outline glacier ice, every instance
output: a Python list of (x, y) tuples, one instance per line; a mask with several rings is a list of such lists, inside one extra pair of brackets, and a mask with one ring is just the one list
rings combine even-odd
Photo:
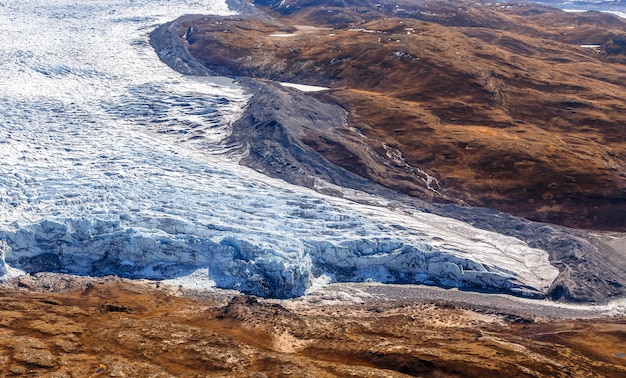
[(221, 142), (230, 132), (229, 127), (245, 106), (247, 98), (241, 89), (181, 76), (162, 64), (147, 42), (149, 33), (157, 24), (187, 13), (227, 13), (224, 2), (216, 1), (95, 0), (85, 4), (67, 0), (6, 0), (0, 8), (0, 68), (0, 160), (0, 275), (8, 277), (15, 267), (28, 273), (47, 271), (87, 275), (114, 274), (131, 278), (174, 279), (205, 270), (216, 286), (264, 296), (289, 297), (303, 294), (320, 276), (339, 281), (406, 282), (478, 287), (539, 295), (545, 293), (559, 272), (548, 262), (548, 254), (517, 239), (472, 227), (464, 222), (421, 212), (405, 206), (367, 205), (325, 195), (270, 178), (240, 165)]
[(217, 286), (268, 297), (288, 297), (302, 295), (316, 277), (327, 275), (338, 281), (364, 281), (426, 283), (451, 286), (474, 287), (538, 295), (546, 291), (558, 272), (549, 264), (545, 251), (531, 248), (517, 239), (478, 229), (459, 221), (424, 213), (405, 214), (389, 208), (357, 204), (294, 187), (285, 194), (266, 195), (264, 203), (255, 203), (259, 215), (253, 210), (240, 217), (232, 217), (237, 210), (233, 208), (220, 213), (204, 214), (203, 219), (194, 221), (166, 216), (138, 219), (127, 215), (114, 220), (59, 219), (55, 221), (44, 219), (39, 222), (23, 225), (15, 223), (12, 231), (0, 230), (0, 239), (8, 241), (6, 262), (29, 272), (52, 271), (92, 275), (114, 274), (132, 278), (169, 279), (186, 275), (204, 267)]

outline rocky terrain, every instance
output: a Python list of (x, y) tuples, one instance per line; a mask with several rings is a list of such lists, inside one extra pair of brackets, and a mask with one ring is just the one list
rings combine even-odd
[(588, 229), (626, 231), (625, 111), (626, 55), (623, 41), (626, 35), (626, 22), (614, 15), (599, 13), (568, 13), (541, 5), (520, 3), (483, 5), (463, 2), (274, 1), (257, 1), (253, 11), (232, 18), (194, 17), (179, 20), (170, 32), (184, 41), (184, 54), (192, 64), (187, 73), (210, 73), (234, 77), (248, 77), (331, 87), (329, 91), (315, 95), (324, 102), (339, 105), (349, 113), (345, 123), (339, 119), (323, 128), (308, 128), (296, 138), (300, 145), (347, 170), (391, 188), (427, 200), (493, 208), (535, 220)]
[(204, 293), (204, 298), (179, 296), (185, 289), (145, 283), (133, 283), (115, 278), (94, 279), (63, 276), (39, 275), (35, 277), (23, 276), (4, 285), (0, 298), (0, 370), (5, 377), (32, 376), (69, 377), (199, 377), (210, 376), (233, 377), (401, 377), (412, 376), (435, 377), (464, 377), (591, 376), (622, 377), (626, 372), (626, 324), (623, 318), (604, 319), (558, 320), (522, 312), (477, 305), (453, 304), (443, 300), (402, 300), (402, 291), (396, 291), (395, 299), (383, 299), (394, 290), (388, 287), (374, 296), (353, 288), (329, 288), (309, 297), (287, 301), (269, 301), (227, 293)]

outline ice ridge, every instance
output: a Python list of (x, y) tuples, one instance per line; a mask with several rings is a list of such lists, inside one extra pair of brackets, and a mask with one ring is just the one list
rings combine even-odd
[(22, 226), (17, 224), (14, 231), (0, 230), (0, 240), (4, 240), (2, 250), (6, 263), (29, 273), (45, 271), (95, 276), (114, 275), (131, 278), (168, 279), (184, 276), (204, 267), (217, 287), (227, 288), (265, 297), (287, 298), (302, 295), (317, 276), (330, 276), (336, 282), (371, 281), (393, 283), (423, 283), (504, 291), (533, 296), (542, 296), (556, 275), (550, 269), (536, 276), (529, 271), (520, 273), (519, 266), (512, 266), (508, 269), (491, 264), (474, 261), (472, 254), (453, 245), (442, 245), (438, 248), (427, 242), (427, 235), (422, 242), (412, 242), (392, 237), (340, 237), (332, 232), (327, 232), (328, 238), (310, 236), (301, 240), (293, 239), (283, 245), (282, 251), (276, 243), (269, 248), (262, 242), (247, 240), (236, 232), (218, 225), (206, 224), (202, 226), (171, 218), (160, 218), (133, 225), (123, 220), (105, 221), (68, 219), (57, 221), (46, 220)]

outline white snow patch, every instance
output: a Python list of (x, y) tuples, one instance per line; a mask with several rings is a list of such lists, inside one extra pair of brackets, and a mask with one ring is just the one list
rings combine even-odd
[(625, 12), (613, 11), (605, 11), (603, 12), (613, 14), (615, 15), (622, 18), (626, 19), (626, 14)]
[(331, 89), (327, 87), (317, 86), (298, 84), (294, 83), (280, 82), (281, 85), (287, 87), (294, 88), (304, 92), (315, 92), (328, 90)]
[(368, 29), (360, 28), (352, 28), (347, 30), (352, 31), (366, 33), (381, 33), (380, 31)]
[[(626, 13), (624, 12), (608, 10), (598, 10), (603, 13), (607, 13), (615, 15), (621, 18), (625, 18), (626, 20)], [(591, 10), (583, 9), (562, 9), (563, 11), (571, 13), (585, 13), (590, 11)]]

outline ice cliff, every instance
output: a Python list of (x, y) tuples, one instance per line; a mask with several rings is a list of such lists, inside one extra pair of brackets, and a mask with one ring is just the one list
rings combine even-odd
[(309, 224), (310, 230), (297, 236), (297, 228), (278, 236), (211, 224), (197, 224), (174, 218), (155, 218), (142, 221), (46, 220), (26, 225), (16, 225), (13, 231), (1, 230), (0, 235), (5, 263), (29, 273), (44, 271), (98, 276), (112, 274), (132, 278), (164, 279), (184, 276), (202, 268), (208, 268), (209, 275), (218, 287), (229, 288), (256, 295), (281, 298), (302, 295), (316, 277), (329, 276), (336, 282), (373, 280), (378, 282), (423, 283), (504, 291), (533, 296), (542, 296), (559, 272), (548, 263), (546, 252), (528, 246), (516, 239), (475, 229), (462, 223), (432, 215), (406, 216), (386, 209), (358, 205), (373, 216), (390, 219), (395, 222), (371, 222), (357, 214), (337, 215), (303, 204), (298, 213), (291, 213)]

